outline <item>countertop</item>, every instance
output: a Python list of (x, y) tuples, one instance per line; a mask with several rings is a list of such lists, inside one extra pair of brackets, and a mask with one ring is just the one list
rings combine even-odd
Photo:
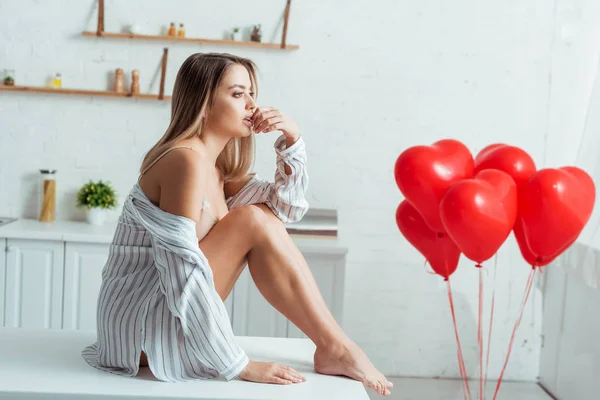
[[(110, 244), (116, 229), (117, 222), (107, 222), (101, 226), (95, 226), (81, 221), (65, 221), (43, 222), (33, 219), (16, 219), (18, 220), (0, 226), (0, 238), (67, 241), (89, 243)], [(336, 237), (296, 234), (293, 229), (287, 228), (291, 236), (300, 250), (305, 251), (311, 251), (328, 254), (347, 254), (347, 248)]]
[(222, 399), (282, 399), (295, 400), (308, 399), (317, 400), (324, 399), (369, 400), (368, 395), (362, 383), (343, 377), (319, 374), (314, 371), (313, 354), (316, 346), (308, 339), (249, 337), (237, 337), (238, 342), (252, 360), (261, 361), (272, 361), (291, 366), (306, 378), (306, 382), (290, 385), (259, 384), (238, 379), (226, 382), (221, 378), (178, 383), (157, 381), (148, 368), (142, 368), (136, 377), (124, 377), (102, 371), (89, 366), (81, 355), (82, 349), (97, 340), (95, 331), (13, 329), (0, 329), (0, 367), (3, 377), (0, 381), (0, 399), (73, 399), (77, 398), (114, 400), (131, 399)]

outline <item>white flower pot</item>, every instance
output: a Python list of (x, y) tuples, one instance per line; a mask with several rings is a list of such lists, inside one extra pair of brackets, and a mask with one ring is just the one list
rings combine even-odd
[(86, 214), (87, 222), (92, 225), (98, 225), (98, 226), (103, 224), (106, 218), (107, 214), (107, 210), (105, 209), (94, 207), (95, 208), (88, 209)]
[(242, 39), (242, 34), (241, 30), (237, 32), (232, 32), (232, 40), (237, 41), (241, 41)]

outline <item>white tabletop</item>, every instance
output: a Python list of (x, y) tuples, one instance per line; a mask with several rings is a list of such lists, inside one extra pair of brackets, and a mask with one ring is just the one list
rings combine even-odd
[(220, 378), (179, 383), (163, 382), (155, 379), (147, 367), (141, 369), (137, 377), (125, 377), (98, 370), (88, 365), (81, 355), (82, 348), (96, 341), (96, 331), (38, 330), (11, 328), (0, 328), (0, 399), (72, 399), (135, 400), (143, 398), (150, 399), (263, 399), (315, 400), (324, 399), (369, 400), (363, 384), (344, 377), (320, 375), (314, 371), (312, 359), (315, 347), (309, 339), (239, 337), (239, 343), (253, 361), (273, 361), (290, 366), (299, 371), (308, 381), (299, 384), (287, 385), (261, 384), (237, 380), (227, 382)]
[[(86, 222), (57, 220), (52, 222), (43, 222), (33, 219), (16, 219), (18, 220), (0, 226), (0, 238), (51, 240), (91, 243), (111, 244), (118, 222), (114, 221), (107, 222), (101, 226), (95, 226)], [(304, 252), (316, 252), (322, 254), (335, 254), (345, 255), (348, 251), (347, 247), (337, 238), (312, 236), (294, 233), (296, 228), (290, 228), (290, 235), (300, 250)], [(299, 226), (300, 222), (289, 226), (292, 227)]]

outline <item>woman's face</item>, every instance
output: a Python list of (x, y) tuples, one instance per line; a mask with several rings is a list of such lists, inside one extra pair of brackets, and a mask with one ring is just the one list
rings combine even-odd
[(251, 128), (253, 124), (251, 120), (247, 120), (252, 114), (256, 106), (254, 99), (254, 95), (249, 73), (244, 66), (237, 64), (233, 64), (227, 69), (219, 86), (216, 90), (214, 103), (208, 112), (206, 128), (212, 132), (229, 137), (244, 137), (252, 134)]

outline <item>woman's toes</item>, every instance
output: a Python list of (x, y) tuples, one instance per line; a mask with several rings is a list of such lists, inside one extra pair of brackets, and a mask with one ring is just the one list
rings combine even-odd
[(385, 389), (385, 391), (384, 395), (386, 396), (390, 396), (391, 394), (391, 392), (387, 389)]
[(366, 386), (372, 389), (378, 393), (380, 393), (380, 389), (379, 382), (372, 380), (369, 379), (364, 382)]
[(387, 381), (387, 386), (386, 384), (387, 388), (391, 389), (392, 387), (393, 389), (393, 383), (389, 381)]
[(379, 387), (378, 382), (374, 381), (369, 381), (370, 383), (370, 387), (374, 390), (379, 393)]

